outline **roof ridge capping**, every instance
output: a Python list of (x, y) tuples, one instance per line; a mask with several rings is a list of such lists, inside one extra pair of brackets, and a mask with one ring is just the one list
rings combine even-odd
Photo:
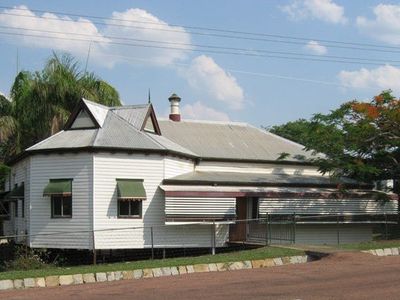
[(143, 104), (137, 104), (125, 105), (109, 107), (110, 110), (116, 110), (127, 109), (131, 109), (142, 108), (147, 107), (151, 105), (151, 103), (147, 103)]
[[(196, 123), (211, 124), (230, 125), (240, 126), (244, 127), (249, 125), (249, 124), (245, 122), (229, 121), (218, 121), (206, 120), (202, 120), (184, 119), (186, 120), (181, 120), (180, 123)], [(166, 118), (158, 118), (159, 121), (169, 121), (174, 122)]]

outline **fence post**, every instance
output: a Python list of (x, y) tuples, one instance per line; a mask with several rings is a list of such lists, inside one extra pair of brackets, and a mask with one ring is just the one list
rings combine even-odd
[(215, 221), (214, 219), (212, 225), (211, 230), (212, 228), (211, 235), (211, 254), (214, 255), (215, 255), (216, 247), (216, 238), (215, 233), (216, 229), (215, 225)]
[(93, 265), (96, 265), (97, 261), (97, 254), (95, 244), (95, 232), (96, 231), (92, 230), (92, 242), (93, 258)]
[(265, 222), (266, 225), (265, 230), (265, 244), (268, 245), (268, 240), (269, 236), (268, 231), (269, 228), (267, 227), (269, 227), (268, 222), (268, 212), (266, 213)]
[(151, 233), (151, 258), (153, 261), (154, 257), (154, 245), (153, 230), (153, 226), (150, 227)]
[(387, 220), (387, 216), (386, 211), (384, 215), (385, 219), (385, 240), (389, 239), (388, 238), (388, 227)]
[(271, 226), (272, 228), (271, 223), (272, 225), (271, 217), (268, 213), (267, 215), (268, 219), (267, 223), (268, 221), (268, 234), (269, 244), (271, 244), (272, 240), (272, 230)]
[(337, 223), (337, 243), (338, 245), (340, 244), (340, 240), (339, 225), (339, 215), (337, 215), (337, 221), (336, 219)]
[(293, 216), (293, 244), (297, 243), (296, 242), (296, 214), (294, 211)]

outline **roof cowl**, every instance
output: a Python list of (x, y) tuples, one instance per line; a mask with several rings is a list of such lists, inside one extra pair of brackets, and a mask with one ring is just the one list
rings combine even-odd
[(170, 103), (170, 110), (169, 119), (176, 122), (181, 122), (180, 107), (181, 98), (177, 95), (174, 92), (168, 99)]

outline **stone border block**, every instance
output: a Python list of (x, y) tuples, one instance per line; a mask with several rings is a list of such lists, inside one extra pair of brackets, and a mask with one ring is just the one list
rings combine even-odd
[(252, 269), (252, 265), (250, 260), (245, 260), (247, 261), (243, 261), (243, 269)]
[(86, 283), (92, 283), (96, 282), (96, 279), (94, 273), (87, 273), (82, 275), (83, 279), (83, 282)]
[(73, 275), (72, 276), (73, 280), (73, 284), (83, 284), (84, 280), (83, 282), (83, 278), (82, 274), (75, 274)]
[(171, 273), (171, 268), (169, 267), (162, 267), (161, 270), (162, 276), (169, 276), (173, 275)]
[(12, 289), (14, 288), (14, 284), (12, 280), (0, 280), (0, 290), (5, 290)]
[(20, 289), (24, 288), (24, 283), (23, 279), (16, 279), (12, 282), (14, 283), (14, 288), (16, 289)]
[(115, 280), (118, 281), (123, 279), (122, 271), (115, 271), (114, 274)]
[(153, 273), (152, 269), (148, 269), (149, 268), (141, 270), (143, 271), (143, 275), (142, 278), (153, 278)]
[(384, 252), (383, 249), (375, 249), (376, 255), (379, 256), (384, 256)]
[(100, 272), (95, 274), (96, 277), (96, 281), (99, 282), (106, 282), (107, 280), (107, 274), (104, 272)]
[(180, 275), (187, 274), (187, 270), (185, 266), (178, 266), (178, 271)]
[(218, 271), (217, 265), (215, 263), (212, 263), (208, 264), (208, 267), (210, 272), (214, 272)]
[(33, 278), (24, 278), (23, 281), (24, 283), (24, 287), (27, 288), (34, 288), (36, 286), (35, 281), (35, 279)]
[(59, 276), (59, 282), (61, 286), (68, 285), (72, 285), (74, 281), (72, 275), (63, 275)]
[(394, 248), (396, 247), (392, 248), (391, 249), (393, 255), (399, 255), (399, 248)]
[(218, 271), (228, 271), (229, 269), (229, 265), (226, 263), (218, 263), (216, 264), (217, 266)]
[(392, 253), (391, 248), (385, 248), (386, 249), (383, 249), (385, 257), (386, 256), (392, 256)]
[(229, 270), (240, 270), (244, 268), (244, 266), (243, 262), (232, 262), (228, 264), (229, 266)]
[(46, 278), (45, 276), (46, 287), (52, 287), (59, 286), (59, 276), (47, 276)]
[(40, 287), (41, 288), (46, 287), (45, 278), (43, 277), (38, 277), (40, 278), (35, 278), (35, 285), (36, 287)]
[(133, 271), (133, 275), (134, 279), (139, 279), (144, 277), (144, 270), (140, 269), (135, 270)]
[(193, 265), (194, 270), (196, 273), (209, 272), (208, 264), (197, 264)]
[(161, 268), (152, 268), (153, 277), (159, 277), (163, 276)]
[(115, 273), (113, 272), (109, 272), (105, 273), (107, 274), (107, 281), (112, 282), (110, 281), (115, 281)]
[(253, 260), (251, 261), (252, 267), (253, 268), (264, 268), (265, 264), (265, 261), (263, 260)]
[(130, 280), (134, 278), (133, 273), (133, 271), (122, 271), (122, 279), (125, 280)]
[(194, 265), (187, 265), (186, 267), (187, 273), (194, 273), (195, 272), (193, 266)]
[(283, 259), (281, 258), (274, 258), (273, 261), (274, 265), (277, 266), (283, 265)]

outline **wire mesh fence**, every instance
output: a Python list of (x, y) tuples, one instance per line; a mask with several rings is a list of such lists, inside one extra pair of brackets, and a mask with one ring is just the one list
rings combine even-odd
[(56, 231), (44, 231), (33, 233), (17, 232), (17, 234), (0, 237), (0, 262), (16, 256), (11, 247), (25, 247), (31, 249), (46, 249), (47, 260), (51, 262), (60, 262), (71, 265), (105, 263), (112, 262), (194, 256), (199, 255), (224, 253), (268, 245), (285, 244), (341, 244), (364, 241), (372, 239), (400, 239), (400, 230), (398, 215), (327, 215), (267, 214), (255, 219), (176, 223), (162, 224), (150, 226), (139, 226), (112, 228), (101, 228), (94, 230)]

